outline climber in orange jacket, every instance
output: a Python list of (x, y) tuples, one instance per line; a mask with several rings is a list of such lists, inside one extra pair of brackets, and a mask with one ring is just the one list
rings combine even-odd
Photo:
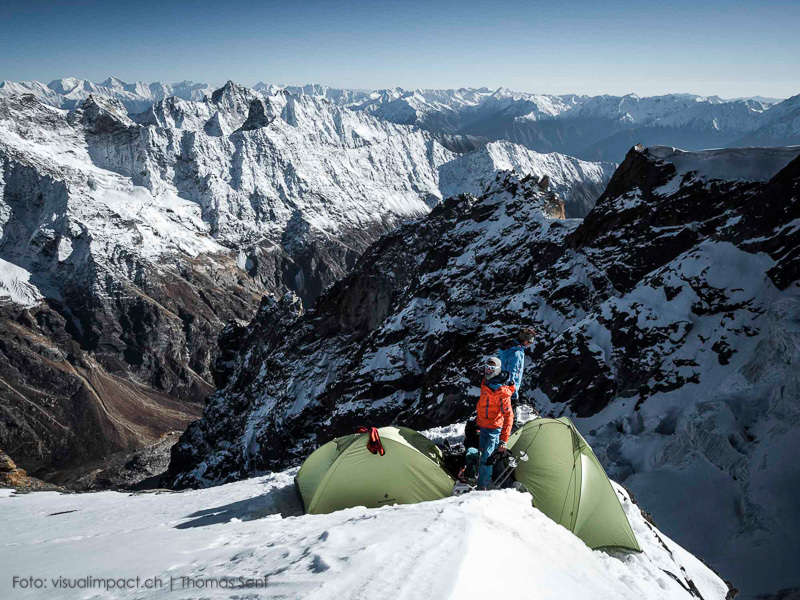
[(514, 415), (511, 404), (511, 397), (515, 391), (512, 375), (506, 371), (502, 371), (500, 358), (490, 357), (484, 363), (484, 377), (481, 387), (481, 394), (477, 407), (477, 424), (480, 429), (479, 448), (480, 455), (478, 479), (478, 489), (489, 489), (491, 483), (493, 467), (487, 464), (487, 460), (498, 447), (504, 448), (509, 438), (514, 419)]

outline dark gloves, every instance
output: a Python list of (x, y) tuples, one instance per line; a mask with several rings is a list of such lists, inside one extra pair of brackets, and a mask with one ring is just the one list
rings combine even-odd
[(486, 462), (486, 464), (491, 466), (511, 455), (511, 453), (504, 443), (503, 443), (490, 455)]

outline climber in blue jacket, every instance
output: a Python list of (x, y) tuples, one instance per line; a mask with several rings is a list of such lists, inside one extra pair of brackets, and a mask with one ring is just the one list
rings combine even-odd
[(501, 349), (497, 354), (501, 361), (501, 369), (510, 373), (512, 381), (514, 385), (514, 392), (511, 398), (512, 404), (516, 409), (521, 387), (525, 358), (525, 349), (530, 347), (535, 337), (536, 333), (532, 327), (524, 327), (519, 329), (515, 336), (507, 340), (501, 345)]

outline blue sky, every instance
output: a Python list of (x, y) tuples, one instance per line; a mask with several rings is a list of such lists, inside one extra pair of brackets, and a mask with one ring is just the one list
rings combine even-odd
[(521, 91), (552, 93), (622, 94), (632, 92), (642, 95), (683, 92), (732, 97), (755, 95), (786, 97), (800, 93), (800, 1), (751, 2), (625, 1), (585, 2), (581, 0), (511, 2), (500, 0), (449, 2), (407, 0), (362, 2), (315, 0), (284, 2), (178, 2), (143, 0), (139, 2), (64, 2), (3, 0), (0, 4), (0, 79), (48, 81), (70, 75), (100, 81), (113, 74), (127, 81), (174, 81), (187, 79), (220, 84), (229, 78), (250, 86), (258, 81), (299, 84), (311, 82), (350, 88), (502, 86)]

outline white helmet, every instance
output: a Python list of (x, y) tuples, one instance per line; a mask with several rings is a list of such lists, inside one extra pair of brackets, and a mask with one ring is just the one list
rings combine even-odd
[(501, 362), (499, 358), (495, 357), (486, 357), (484, 361), (483, 367), (484, 375), (486, 379), (490, 379), (495, 377), (500, 374), (501, 368)]

